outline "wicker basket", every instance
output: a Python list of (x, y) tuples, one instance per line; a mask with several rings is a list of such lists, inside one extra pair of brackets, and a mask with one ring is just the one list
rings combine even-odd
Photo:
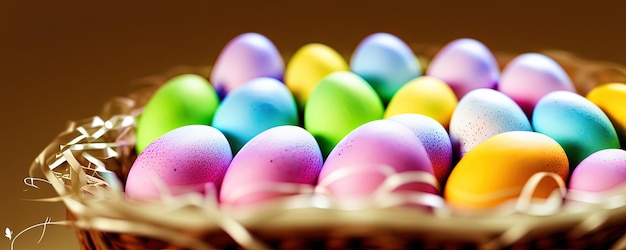
[[(67, 207), (68, 219), (76, 230), (82, 249), (264, 249), (475, 249), (570, 249), (591, 248), (595, 249), (626, 248), (626, 192), (612, 193), (604, 202), (577, 201), (569, 196), (557, 196), (553, 201), (551, 212), (544, 214), (533, 214), (530, 209), (496, 209), (479, 214), (466, 215), (446, 211), (445, 205), (427, 210), (401, 206), (369, 206), (358, 209), (343, 209), (314, 194), (306, 193), (276, 201), (249, 210), (221, 209), (213, 198), (196, 195), (173, 197), (164, 202), (143, 203), (125, 200), (121, 188), (131, 165), (136, 156), (134, 152), (134, 120), (148, 99), (160, 85), (173, 76), (183, 73), (193, 73), (209, 77), (210, 67), (182, 67), (158, 76), (141, 79), (138, 91), (126, 97), (112, 99), (98, 116), (72, 123), (40, 154), (31, 167), (31, 176), (43, 174), (51, 183)], [(626, 82), (626, 70), (619, 65), (584, 60), (570, 54), (558, 51), (543, 51), (564, 67), (583, 95), (594, 86), (608, 82)], [(420, 51), (425, 63), (437, 51), (437, 47), (414, 45), (415, 51)], [(497, 57), (502, 66), (515, 55), (499, 53)], [(520, 200), (507, 205), (519, 208)]]

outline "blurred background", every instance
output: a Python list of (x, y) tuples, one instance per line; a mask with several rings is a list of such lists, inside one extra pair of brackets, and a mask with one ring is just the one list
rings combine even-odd
[[(624, 4), (592, 4), (582, 1), (502, 1), (498, 4), (461, 1), (337, 1), (321, 0), (308, 2), (296, 1), (64, 1), (25, 1), (3, 1), (0, 5), (0, 96), (1, 105), (0, 130), (2, 134), (0, 186), (2, 197), (0, 217), (0, 231), (10, 227), (14, 236), (27, 227), (44, 222), (48, 216), (52, 222), (66, 220), (63, 204), (27, 201), (34, 198), (45, 198), (55, 195), (42, 184), (40, 190), (23, 185), (23, 179), (28, 176), (28, 167), (39, 153), (65, 126), (67, 121), (87, 118), (99, 112), (102, 104), (114, 96), (127, 94), (132, 88), (129, 83), (136, 79), (165, 71), (179, 65), (212, 65), (223, 46), (236, 35), (246, 32), (258, 32), (270, 38), (285, 55), (290, 55), (301, 46), (313, 42), (324, 43), (349, 56), (361, 39), (374, 32), (390, 32), (409, 43), (444, 44), (458, 38), (469, 37), (477, 39), (493, 50), (520, 53), (551, 49), (562, 49), (590, 59), (609, 61), (626, 64)], [(66, 227), (49, 225), (41, 242), (37, 244), (43, 228), (39, 227), (25, 233), (15, 242), (15, 249), (79, 249), (74, 232)], [(0, 239), (0, 249), (10, 249), (11, 241), (4, 237)]]

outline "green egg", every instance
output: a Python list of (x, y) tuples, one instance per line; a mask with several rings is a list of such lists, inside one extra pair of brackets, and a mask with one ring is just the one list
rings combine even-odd
[(147, 145), (160, 136), (173, 129), (187, 125), (198, 124), (210, 125), (216, 110), (219, 104), (219, 100), (216, 92), (212, 85), (204, 78), (200, 76), (191, 74), (185, 74), (173, 78), (168, 81), (158, 89), (145, 106), (142, 114), (138, 117), (136, 131), (136, 149), (137, 153), (141, 153)]
[(324, 155), (326, 157), (339, 141), (351, 131), (357, 127), (372, 120), (382, 119), (384, 110), (382, 102), (372, 87), (362, 78), (352, 72), (344, 71), (339, 71), (330, 74), (325, 77), (319, 82), (310, 95), (304, 111), (304, 126), (317, 140)]

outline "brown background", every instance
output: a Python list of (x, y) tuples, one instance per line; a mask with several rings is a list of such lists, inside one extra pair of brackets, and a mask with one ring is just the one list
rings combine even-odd
[[(134, 79), (167, 70), (177, 65), (211, 65), (224, 44), (240, 33), (252, 31), (261, 33), (271, 38), (282, 52), (291, 53), (306, 43), (321, 42), (349, 54), (359, 41), (369, 34), (382, 31), (395, 34), (409, 43), (427, 43), (442, 44), (461, 37), (474, 37), (494, 50), (525, 52), (556, 48), (572, 51), (588, 58), (612, 61), (626, 64), (626, 38), (624, 12), (626, 6), (574, 3), (570, 1), (546, 1), (534, 3), (522, 0), (518, 5), (502, 0), (500, 4), (449, 2), (432, 3), (416, 1), (319, 1), (311, 2), (289, 1), (72, 1), (29, 1), (0, 2), (0, 54), (1, 146), (0, 183), (2, 198), (0, 217), (0, 231), (9, 226), (16, 234), (28, 226), (42, 222), (49, 216), (54, 222), (65, 219), (62, 204), (27, 201), (23, 199), (48, 197), (52, 193), (27, 188), (22, 182), (33, 159), (64, 126), (66, 121), (86, 118), (98, 112), (102, 104), (112, 96), (125, 94), (131, 89), (128, 83)], [(78, 247), (72, 231), (60, 226), (49, 226), (42, 243), (36, 244), (42, 228), (25, 233), (16, 243), (16, 249), (74, 249)], [(9, 249), (10, 241), (1, 236), (0, 249)]]

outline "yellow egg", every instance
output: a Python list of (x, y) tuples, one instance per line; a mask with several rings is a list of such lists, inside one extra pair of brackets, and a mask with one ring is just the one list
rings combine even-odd
[(386, 109), (385, 118), (400, 114), (409, 113), (415, 113), (428, 116), (436, 120), (440, 123), (447, 129), (453, 112), (458, 102), (457, 97), (449, 86), (443, 81), (433, 77), (427, 76), (422, 76), (410, 81), (401, 88), (398, 91), (392, 98)]
[(290, 90), (294, 96), (299, 107), (304, 107), (307, 101), (309, 96), (319, 81), (330, 73), (337, 71), (345, 71), (349, 70), (348, 65), (342, 56), (333, 49), (325, 45), (316, 43), (312, 43), (301, 47), (293, 56), (288, 63), (285, 70), (284, 80), (286, 85)]
[[(526, 182), (535, 174), (541, 172), (555, 173), (563, 180), (567, 180), (569, 172), (569, 163), (564, 150), (556, 141), (545, 135), (536, 132), (518, 131), (500, 133), (479, 144), (464, 156), (452, 171), (446, 184), (444, 194), (446, 201), (453, 207), (465, 209), (475, 209), (490, 208), (519, 197)], [(545, 179), (539, 182), (532, 197), (537, 198), (547, 198), (558, 186), (555, 180)]]
[(622, 83), (609, 83), (593, 88), (587, 95), (587, 99), (602, 109), (610, 119), (614, 126), (622, 144), (626, 139), (626, 84)]

